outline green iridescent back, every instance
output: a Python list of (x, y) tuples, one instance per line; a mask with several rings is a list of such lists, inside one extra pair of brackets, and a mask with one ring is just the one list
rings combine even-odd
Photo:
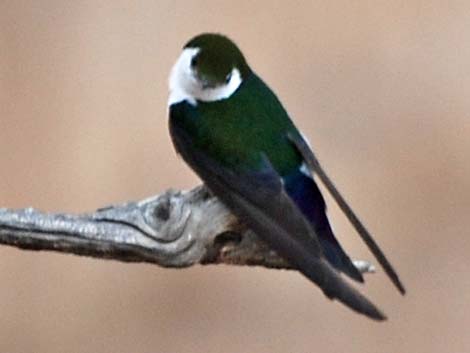
[(214, 102), (202, 102), (198, 101), (196, 107), (184, 102), (186, 106), (184, 114), (177, 114), (178, 109), (173, 109), (176, 116), (172, 116), (191, 136), (195, 148), (202, 150), (209, 156), (223, 165), (238, 170), (244, 169), (251, 170), (257, 170), (262, 164), (262, 152), (266, 155), (273, 166), (281, 175), (288, 175), (294, 168), (298, 168), (301, 162), (301, 157), (287, 137), (287, 133), (299, 133), (292, 122), (276, 96), (256, 74), (251, 73), (243, 82), (237, 91), (230, 98)]

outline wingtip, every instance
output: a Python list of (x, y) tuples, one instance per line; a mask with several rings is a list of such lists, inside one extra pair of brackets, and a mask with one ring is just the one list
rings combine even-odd
[(403, 284), (398, 276), (395, 271), (385, 268), (387, 274), (391, 280), (394, 285), (400, 293), (400, 294), (404, 296), (406, 294), (406, 290)]
[(346, 216), (387, 274), (401, 294), (405, 295), (406, 291), (397, 274), (392, 266), (368, 231), (353, 211), (321, 166), (316, 157), (311, 150), (309, 145), (301, 135), (289, 132), (288, 137), (300, 152), (308, 166), (321, 180)]
[(399, 283), (399, 285), (397, 287), (399, 291), (402, 296), (405, 296), (407, 292), (404, 286), (402, 285), (404, 284)]

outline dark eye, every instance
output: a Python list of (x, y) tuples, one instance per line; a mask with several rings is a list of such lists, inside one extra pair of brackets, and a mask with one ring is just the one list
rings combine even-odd
[(225, 83), (229, 84), (228, 83), (230, 82), (232, 75), (231, 71), (226, 77), (225, 79)]
[(190, 62), (191, 67), (193, 67), (193, 68), (197, 66), (199, 60), (199, 56), (198, 55), (194, 56), (191, 60), (191, 64)]

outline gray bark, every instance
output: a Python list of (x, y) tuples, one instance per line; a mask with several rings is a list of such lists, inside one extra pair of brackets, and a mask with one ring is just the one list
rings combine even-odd
[[(75, 215), (43, 213), (31, 208), (19, 210), (0, 209), (0, 243), (28, 250), (48, 250), (129, 262), (145, 262), (152, 263), (165, 267), (187, 267), (196, 264), (211, 264), (256, 265), (271, 268), (289, 268), (288, 264), (247, 229), (214, 197), (202, 186), (186, 192), (170, 190), (162, 194), (145, 200), (101, 208), (94, 212)], [(373, 266), (363, 260), (355, 263), (362, 272), (374, 272)]]

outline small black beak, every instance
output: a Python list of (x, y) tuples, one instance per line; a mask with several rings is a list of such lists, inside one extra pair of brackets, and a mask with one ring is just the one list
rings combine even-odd
[(215, 88), (216, 86), (216, 84), (205, 79), (201, 79), (203, 80), (200, 80), (203, 89), (208, 89)]
[(211, 80), (210, 80), (205, 77), (204, 77), (196, 72), (195, 73), (196, 80), (199, 81), (202, 87), (202, 89), (209, 89), (214, 88), (218, 85), (216, 83)]

